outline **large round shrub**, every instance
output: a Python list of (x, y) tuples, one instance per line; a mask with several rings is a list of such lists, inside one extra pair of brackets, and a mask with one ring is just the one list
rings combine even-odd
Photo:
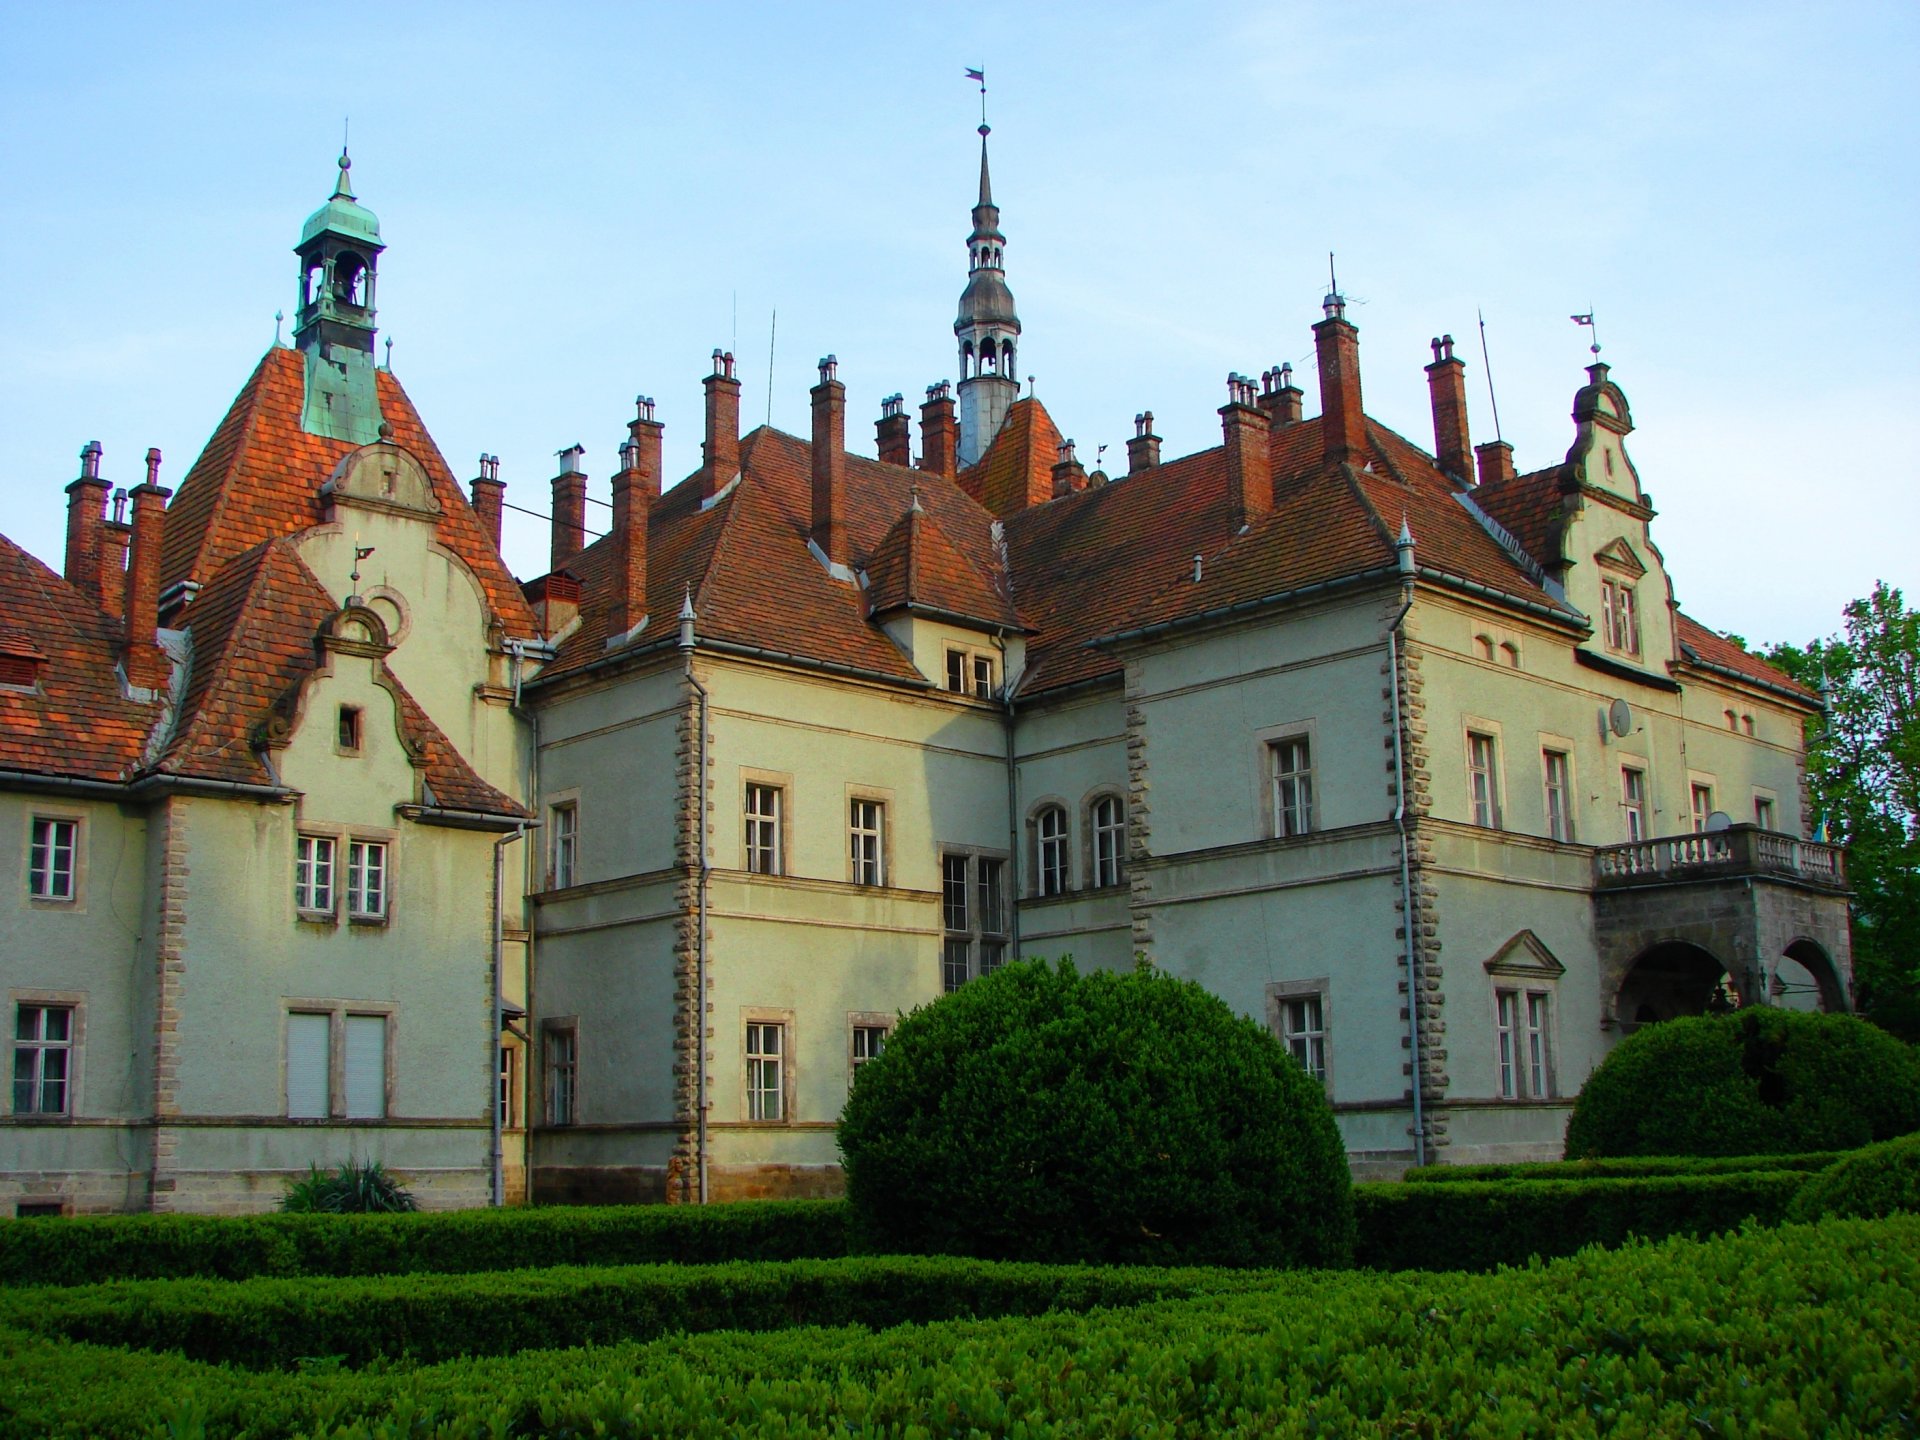
[(1920, 1129), (1920, 1061), (1911, 1048), (1857, 1017), (1756, 1008), (1725, 1015), (1677, 1019), (1642, 1028), (1618, 1046), (1588, 1080), (1574, 1107), (1565, 1138), (1567, 1157), (1670, 1155), (1718, 1156), (1850, 1149)]
[(904, 1018), (879, 1058), (861, 1068), (838, 1130), (857, 1245), (868, 1251), (1112, 1263), (1338, 1266), (1350, 1262), (1355, 1225), (1346, 1156), (1324, 1092), (1271, 1036), (1199, 986), (1152, 972), (1078, 974), (1070, 962), (1031, 961), (1007, 966)]
[(1920, 1211), (1920, 1135), (1913, 1135), (1865, 1148), (1811, 1177), (1796, 1195), (1787, 1218), (1809, 1222), (1829, 1215), (1876, 1218), (1903, 1211)]

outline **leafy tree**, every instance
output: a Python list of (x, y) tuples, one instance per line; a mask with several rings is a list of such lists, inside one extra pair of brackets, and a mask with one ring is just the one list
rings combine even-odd
[(1800, 646), (1776, 645), (1766, 657), (1806, 686), (1826, 689), (1830, 714), (1808, 726), (1808, 768), (1816, 810), (1824, 816), (1829, 838), (1848, 847), (1848, 876), (1855, 893), (1853, 951), (1856, 987), (1862, 1013), (1907, 1040), (1920, 1040), (1920, 614), (1906, 608), (1901, 591), (1879, 581), (1870, 595), (1845, 606), (1845, 633)]

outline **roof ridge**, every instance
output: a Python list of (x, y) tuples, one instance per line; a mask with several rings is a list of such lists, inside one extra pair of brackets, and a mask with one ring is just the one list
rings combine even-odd
[(1371, 522), (1378, 537), (1386, 547), (1392, 548), (1397, 538), (1397, 531), (1386, 522), (1368, 494), (1359, 474), (1348, 461), (1340, 461), (1335, 472), (1358, 502), (1363, 512)]

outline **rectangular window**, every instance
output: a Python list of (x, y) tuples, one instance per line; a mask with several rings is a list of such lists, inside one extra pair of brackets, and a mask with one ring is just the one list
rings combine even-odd
[(967, 653), (962, 649), (948, 649), (945, 654), (946, 666), (946, 690), (955, 693), (967, 693)]
[(885, 885), (884, 838), (885, 805), (880, 801), (856, 798), (850, 802), (850, 838), (852, 879), (854, 884), (876, 886)]
[(1602, 584), (1603, 639), (1608, 647), (1636, 657), (1640, 652), (1640, 646), (1634, 587), (1620, 582), (1605, 579)]
[(1542, 754), (1548, 836), (1557, 841), (1570, 842), (1574, 837), (1569, 755), (1561, 750), (1545, 749)]
[(520, 1054), (518, 1046), (501, 1045), (498, 1049), (497, 1088), (497, 1102), (500, 1125), (504, 1128), (516, 1128), (519, 1124), (519, 1088), (518, 1081)]
[(988, 974), (1004, 963), (1006, 950), (1005, 861), (997, 857), (951, 852), (942, 855), (942, 915), (943, 921), (942, 982), (945, 992), (956, 990), (974, 976)]
[(382, 1119), (387, 1114), (387, 1047), (388, 1021), (384, 1015), (349, 1015), (344, 1021), (344, 1066), (345, 1114), (348, 1119)]
[(1093, 883), (1096, 888), (1119, 886), (1124, 877), (1124, 867), (1126, 823), (1124, 802), (1118, 796), (1106, 795), (1095, 799), (1090, 812), (1093, 854)]
[(1756, 796), (1754, 801), (1755, 823), (1759, 828), (1770, 831), (1775, 829), (1775, 803), (1771, 798)]
[(875, 1025), (854, 1025), (852, 1033), (851, 1067), (856, 1076), (859, 1069), (868, 1062), (879, 1057), (884, 1048), (888, 1032), (887, 1027)]
[(578, 805), (570, 802), (551, 806), (549, 813), (550, 828), (549, 841), (549, 889), (562, 889), (574, 886), (577, 877)]
[(76, 861), (78, 845), (79, 821), (72, 819), (34, 817), (31, 823), (29, 869), (29, 896), (35, 900), (68, 902), (76, 898)]
[(361, 750), (361, 728), (362, 712), (358, 707), (342, 705), (338, 712), (337, 735), (338, 748), (344, 753), (355, 754)]
[(1279, 1003), (1282, 1039), (1287, 1049), (1309, 1074), (1324, 1085), (1327, 1079), (1326, 1058), (1326, 1038), (1322, 1000), (1317, 994), (1282, 999)]
[(972, 657), (972, 690), (976, 699), (989, 700), (993, 698), (995, 688), (994, 663), (991, 657), (976, 655)]
[(332, 837), (301, 835), (296, 840), (296, 873), (295, 894), (296, 908), (305, 913), (332, 915), (335, 908), (334, 898), (336, 841)]
[(749, 1022), (746, 1026), (746, 1049), (748, 1117), (750, 1121), (777, 1122), (784, 1118), (784, 1079), (785, 1025), (775, 1022)]
[(992, 699), (995, 692), (995, 662), (993, 656), (955, 647), (945, 651), (945, 688), (950, 692), (984, 700)]
[(1549, 1061), (1548, 1010), (1549, 996), (1540, 992), (1529, 992), (1526, 997), (1526, 1044), (1528, 1093), (1537, 1098), (1546, 1098), (1552, 1094), (1551, 1069)]
[(1551, 1098), (1553, 1091), (1549, 1018), (1550, 997), (1546, 992), (1502, 989), (1495, 991), (1498, 1079), (1498, 1092), (1501, 1098)]
[(1468, 736), (1468, 751), (1472, 824), (1498, 829), (1501, 823), (1499, 800), (1496, 740), (1494, 736), (1471, 731)]
[(69, 1115), (74, 1012), (71, 1006), (20, 1004), (16, 1012), (13, 1082), (13, 1113), (17, 1115)]
[(542, 1036), (546, 1076), (547, 1121), (550, 1125), (563, 1126), (575, 1123), (577, 1102), (577, 1031), (570, 1027), (547, 1028)]
[(1646, 805), (1646, 792), (1645, 771), (1634, 767), (1622, 766), (1622, 805), (1626, 815), (1628, 842), (1635, 843), (1645, 840), (1649, 835)]
[(1067, 814), (1063, 806), (1050, 805), (1040, 811), (1035, 821), (1036, 853), (1036, 892), (1041, 898), (1064, 894), (1069, 885), (1069, 847)]
[(1313, 828), (1313, 787), (1309, 740), (1303, 736), (1271, 743), (1269, 747), (1273, 829), (1276, 836), (1288, 837), (1306, 834)]
[(745, 795), (745, 849), (748, 872), (775, 876), (784, 873), (781, 840), (781, 788), (770, 784), (748, 783)]
[(293, 1012), (287, 1018), (286, 1092), (286, 1113), (290, 1119), (328, 1119), (331, 1113), (332, 1016), (328, 1013)]
[(1707, 823), (1714, 810), (1712, 787), (1696, 783), (1690, 786), (1690, 795), (1692, 826), (1695, 833), (1704, 833), (1707, 828)]
[(348, 911), (351, 919), (377, 920), (386, 918), (388, 904), (388, 846), (381, 842), (351, 840), (348, 846)]
[(1511, 990), (1497, 990), (1496, 995), (1496, 1012), (1498, 1079), (1498, 1093), (1503, 1098), (1515, 1098), (1518, 1092), (1517, 1050), (1518, 1036), (1518, 993)]

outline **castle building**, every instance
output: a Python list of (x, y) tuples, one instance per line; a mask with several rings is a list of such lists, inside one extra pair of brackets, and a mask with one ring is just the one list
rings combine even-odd
[(1334, 293), (1316, 325), (1318, 416), (1285, 366), (1228, 378), (1219, 446), (1169, 459), (1143, 410), (1122, 477), (1087, 471), (1015, 369), (1019, 334), (983, 133), (955, 387), (927, 387), (915, 442), (903, 395), (883, 402), (872, 457), (849, 450), (838, 360), (821, 360), (807, 437), (742, 426), (734, 357), (716, 350), (704, 387), (702, 464), (669, 487), (653, 400), (626, 423), (607, 534), (587, 544), (588, 477), (571, 449), (552, 480), (549, 573), (516, 583), (498, 553), (505, 484), (489, 456), (464, 494), (394, 376), (373, 363), (378, 224), (341, 179), (302, 233), (294, 344), (269, 350), (169, 502), (152, 452), (146, 482), (113, 499), (97, 445), (82, 451), (61, 574), (0, 538), (0, 875), (10, 874), (0, 971), (12, 1017), (0, 1202), (36, 1210), (264, 1209), (308, 1163), (378, 1157), (436, 1205), (830, 1194), (838, 1183), (833, 1127), (853, 1078), (904, 1013), (1025, 954), (1189, 976), (1267, 1025), (1327, 1088), (1358, 1174), (1391, 1174), (1410, 1162), (1556, 1155), (1570, 1099), (1613, 1042), (1637, 1025), (1730, 1003), (1847, 1007), (1850, 970), (1843, 856), (1813, 840), (1801, 733), (1819, 698), (1678, 609), (1627, 440), (1632, 412), (1605, 364), (1588, 367), (1564, 460), (1518, 475), (1507, 445), (1470, 443), (1463, 362), (1433, 342), (1431, 454), (1365, 413), (1357, 331)]

